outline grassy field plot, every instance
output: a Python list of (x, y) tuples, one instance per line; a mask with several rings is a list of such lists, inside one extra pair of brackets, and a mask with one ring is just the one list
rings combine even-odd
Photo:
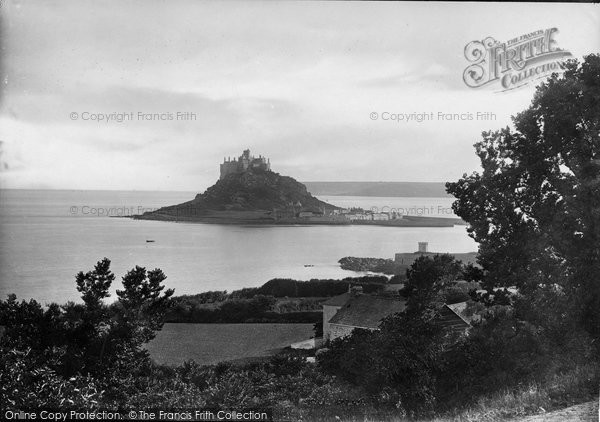
[(312, 324), (213, 324), (171, 323), (164, 325), (163, 329), (147, 346), (152, 358), (158, 363), (169, 364), (180, 364), (187, 360), (194, 360), (200, 364), (214, 364), (219, 362), (254, 357), (268, 356), (277, 350), (288, 346), (292, 343), (307, 339), (314, 335)]

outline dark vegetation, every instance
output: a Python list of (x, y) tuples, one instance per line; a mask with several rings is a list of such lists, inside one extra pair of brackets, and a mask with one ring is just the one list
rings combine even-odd
[(272, 210), (276, 208), (285, 208), (292, 204), (301, 203), (303, 207), (318, 209), (322, 207), (329, 209), (336, 209), (337, 207), (323, 202), (311, 195), (303, 184), (288, 176), (284, 176), (271, 171), (249, 170), (243, 173), (227, 175), (194, 199), (192, 204), (215, 210)]
[(232, 292), (232, 297), (237, 298), (251, 298), (257, 295), (269, 295), (277, 298), (286, 297), (329, 297), (338, 295), (348, 291), (349, 284), (362, 286), (365, 291), (375, 291), (382, 288), (388, 281), (387, 277), (381, 276), (363, 276), (361, 277), (349, 277), (341, 280), (327, 279), (323, 280), (315, 279), (308, 281), (300, 281), (289, 279), (273, 279), (269, 281), (262, 286), (257, 288), (248, 288)]
[(342, 269), (354, 271), (363, 271), (376, 272), (391, 275), (402, 275), (406, 272), (407, 266), (396, 264), (393, 259), (377, 258), (342, 257), (339, 262)]
[(227, 300), (214, 309), (205, 308), (194, 305), (193, 301), (177, 299), (174, 300), (174, 305), (167, 315), (166, 322), (209, 323), (315, 323), (322, 319), (322, 312), (318, 303), (314, 306), (314, 310), (308, 310), (277, 312), (273, 310), (276, 306), (277, 301), (273, 297), (258, 295), (251, 299), (237, 299)]
[(0, 324), (5, 328), (0, 343), (0, 403), (8, 404), (17, 409), (29, 409), (43, 407), (85, 408), (94, 406), (100, 397), (108, 401), (117, 400), (122, 394), (122, 382), (150, 364), (149, 356), (142, 346), (155, 336), (155, 332), (161, 329), (174, 290), (164, 290), (162, 283), (166, 277), (159, 269), (148, 271), (141, 267), (135, 267), (122, 278), (123, 290), (117, 290), (118, 300), (110, 307), (103, 303), (103, 299), (109, 296), (108, 291), (115, 277), (110, 270), (110, 260), (105, 259), (97, 263), (93, 271), (77, 273), (76, 285), (84, 304), (70, 302), (64, 305), (52, 304), (44, 308), (34, 300), (19, 302), (13, 294), (5, 301), (0, 301)]
[(224, 291), (208, 292), (192, 295), (173, 297), (173, 305), (167, 315), (166, 322), (223, 323), (318, 323), (322, 318), (322, 309), (321, 302), (329, 297), (338, 295), (348, 291), (350, 284), (361, 286), (366, 293), (374, 292), (382, 290), (388, 282), (387, 276), (365, 276), (336, 280), (320, 280), (300, 281), (289, 279), (272, 279), (259, 288), (245, 288), (228, 293)]
[[(324, 369), (368, 390), (384, 392), (385, 397), (408, 413), (419, 414), (472, 405), (478, 397), (533, 384), (546, 395), (550, 406), (562, 406), (594, 398), (598, 391), (600, 350), (600, 267), (600, 95), (600, 55), (589, 55), (584, 62), (570, 61), (563, 76), (554, 75), (538, 87), (530, 107), (513, 118), (514, 128), (483, 133), (483, 139), (475, 145), (483, 170), (447, 184), (448, 192), (455, 196), (453, 211), (468, 223), (467, 232), (479, 243), (478, 268), (472, 267), (467, 275), (469, 281), (479, 281), (486, 291), (483, 295), (471, 291), (471, 296), (482, 310), (468, 335), (457, 339), (439, 329), (439, 294), (449, 282), (465, 272), (449, 256), (416, 260), (408, 271), (404, 293), (408, 296), (407, 311), (384, 320), (379, 332), (358, 332), (347, 338), (335, 341), (318, 358)], [(548, 379), (570, 380), (562, 391), (551, 387)]]
[(255, 169), (249, 169), (243, 173), (230, 174), (219, 180), (202, 194), (198, 194), (194, 199), (185, 203), (161, 208), (135, 217), (142, 219), (162, 219), (169, 216), (179, 219), (189, 219), (200, 218), (211, 211), (266, 211), (271, 212), (275, 209), (300, 211), (300, 207), (293, 208), (293, 204), (302, 204), (302, 208), (318, 210), (324, 208), (330, 210), (339, 208), (319, 200), (308, 192), (305, 186), (291, 177), (281, 175), (274, 172)]
[[(84, 304), (51, 305), (45, 308), (34, 301), (18, 302), (14, 296), (0, 303), (0, 324), (6, 328), (0, 342), (0, 403), (7, 403), (16, 410), (42, 407), (92, 409), (103, 408), (273, 408), (278, 419), (335, 420), (331, 417), (385, 420), (394, 417), (442, 414), (460, 417), (461, 412), (488, 403), (473, 420), (531, 412), (597, 399), (600, 368), (600, 187), (600, 55), (591, 55), (581, 64), (572, 60), (563, 76), (554, 75), (538, 88), (530, 108), (514, 117), (514, 129), (485, 133), (476, 148), (483, 170), (446, 185), (455, 198), (454, 211), (468, 223), (468, 232), (480, 243), (479, 268), (464, 266), (450, 256), (420, 257), (410, 266), (402, 293), (407, 299), (406, 311), (386, 318), (378, 331), (355, 330), (351, 336), (334, 341), (316, 354), (318, 365), (307, 364), (302, 353), (286, 352), (266, 361), (235, 366), (227, 363), (202, 368), (192, 362), (176, 367), (154, 366), (142, 347), (160, 328), (172, 301), (172, 290), (163, 291), (164, 273), (137, 267), (125, 275), (116, 303), (110, 307), (102, 303), (114, 278), (105, 259), (92, 272), (77, 274), (76, 283)], [(452, 290), (460, 286), (457, 279), (480, 283), (487, 291), (481, 295), (471, 290), (472, 310), (478, 316), (467, 336), (449, 331), (440, 324), (439, 308)], [(257, 303), (270, 300), (255, 293), (249, 298)], [(500, 397), (509, 393), (513, 399), (510, 409)], [(295, 283), (283, 283), (285, 291)], [(213, 300), (208, 294), (198, 300)]]

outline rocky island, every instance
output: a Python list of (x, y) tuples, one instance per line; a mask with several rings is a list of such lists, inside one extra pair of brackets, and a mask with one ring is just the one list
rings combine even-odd
[(135, 219), (196, 222), (226, 224), (311, 224), (342, 225), (357, 224), (366, 225), (448, 227), (463, 223), (461, 219), (404, 216), (379, 213), (350, 211), (322, 201), (312, 195), (303, 184), (288, 176), (284, 176), (272, 171), (270, 167), (270, 160), (261, 156), (255, 157), (250, 154), (250, 150), (246, 150), (236, 159), (225, 159), (220, 168), (220, 178), (216, 183), (190, 201), (181, 204), (164, 207), (157, 210), (134, 216)]

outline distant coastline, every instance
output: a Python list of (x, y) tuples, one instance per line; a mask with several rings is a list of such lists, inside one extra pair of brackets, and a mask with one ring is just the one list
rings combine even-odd
[(353, 225), (395, 227), (452, 227), (456, 225), (467, 225), (461, 218), (425, 217), (419, 216), (405, 216), (401, 219), (387, 220), (350, 220), (325, 217), (315, 218), (283, 218), (275, 219), (270, 213), (263, 211), (208, 211), (192, 215), (192, 213), (181, 213), (177, 215), (164, 213), (158, 211), (142, 215), (124, 216), (124, 218), (132, 218), (138, 220), (151, 220), (177, 222), (240, 225), (281, 225), (285, 226), (306, 225), (318, 225), (348, 226)]
[(404, 215), (404, 210), (391, 209), (385, 211), (372, 208), (368, 210), (356, 207), (343, 208), (318, 199), (315, 195), (374, 196), (395, 196), (399, 195), (437, 197), (448, 196), (442, 183), (384, 183), (362, 182), (321, 182), (308, 187), (289, 176), (282, 175), (272, 170), (269, 158), (261, 155), (257, 157), (251, 154), (250, 149), (245, 149), (238, 158), (225, 157), (220, 166), (220, 178), (216, 183), (189, 201), (133, 215), (134, 219), (222, 224), (259, 225), (359, 225), (394, 227), (452, 227), (463, 223), (462, 219)]
[[(453, 197), (445, 191), (445, 182), (357, 182), (351, 181), (331, 182), (330, 181), (302, 182), (313, 195), (318, 196), (352, 196), (375, 197), (402, 197), (425, 198), (444, 198)], [(137, 189), (87, 189), (53, 188), (34, 187), (30, 188), (14, 187), (0, 187), (0, 191), (43, 191), (86, 192), (125, 192), (148, 193), (168, 193), (172, 194), (183, 193), (195, 194), (198, 191), (194, 189), (161, 189), (157, 190)]]
[(422, 197), (441, 198), (452, 197), (446, 191), (444, 182), (356, 182), (350, 181), (336, 182), (332, 182), (312, 181), (314, 182), (302, 182), (313, 195), (340, 196), (386, 197)]

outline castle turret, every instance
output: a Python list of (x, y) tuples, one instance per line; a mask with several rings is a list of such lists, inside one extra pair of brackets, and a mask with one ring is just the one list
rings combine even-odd
[(242, 173), (249, 169), (256, 170), (270, 171), (270, 160), (260, 155), (256, 158), (250, 154), (250, 150), (246, 149), (238, 159), (231, 160), (231, 156), (220, 165), (220, 179), (222, 179), (229, 174)]

